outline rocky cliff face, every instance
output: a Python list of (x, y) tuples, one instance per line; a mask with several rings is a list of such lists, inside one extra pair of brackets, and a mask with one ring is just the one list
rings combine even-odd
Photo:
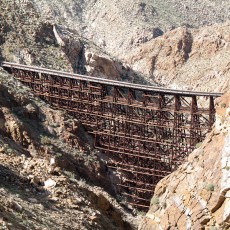
[[(228, 76), (228, 31), (229, 25), (209, 27), (199, 30), (177, 29), (167, 33), (166, 32), (183, 25), (189, 28), (194, 28), (215, 23), (220, 23), (229, 19), (228, 10), (230, 6), (228, 0), (222, 1), (182, 1), (168, 0), (163, 2), (159, 0), (153, 2), (148, 0), (138, 1), (104, 1), (85, 0), (79, 1), (56, 0), (51, 2), (46, 0), (36, 1), (25, 1), (1, 0), (0, 12), (1, 23), (0, 30), (0, 40), (1, 52), (4, 58), (11, 61), (76, 72), (106, 78), (131, 81), (139, 83), (146, 83), (143, 77), (155, 84), (164, 85), (168, 87), (205, 89), (202, 83), (210, 80), (208, 87), (215, 85), (221, 85), (215, 90), (225, 90), (227, 85), (224, 79)], [(222, 62), (216, 64), (220, 58)], [(211, 58), (207, 55), (211, 54)]]
[(187, 0), (183, 1), (175, 0), (157, 0), (153, 1), (145, 0), (127, 0), (123, 1), (115, 0), (102, 0), (98, 1), (92, 0), (83, 0), (79, 1), (69, 0), (57, 0), (50, 2), (46, 0), (36, 1), (34, 0), (33, 3), (40, 13), (46, 18), (54, 18), (56, 22), (66, 24), (70, 28), (77, 30), (81, 36), (93, 41), (96, 45), (100, 47), (111, 55), (119, 58), (123, 53), (128, 52), (134, 47), (153, 39), (158, 36), (167, 31), (180, 26), (185, 25), (189, 27), (197, 27), (214, 23), (220, 23), (229, 19), (229, 9), (230, 5), (228, 0), (218, 0), (214, 1), (208, 0), (203, 1), (199, 0)]
[(217, 114), (217, 118), (214, 129), (207, 137), (200, 147), (195, 150), (188, 158), (186, 162), (176, 171), (159, 182), (155, 190), (154, 196), (151, 202), (151, 206), (149, 211), (139, 227), (140, 230), (171, 229), (229, 229), (230, 225), (230, 93), (228, 93), (218, 101)]
[(226, 92), (229, 88), (230, 66), (229, 58), (230, 58), (230, 23), (226, 23), (221, 25), (213, 25), (194, 30), (183, 27), (173, 30), (141, 46), (132, 53), (125, 55), (124, 59), (135, 71), (139, 71), (149, 79), (158, 84), (164, 86), (171, 88), (195, 90), (195, 91)]
[[(144, 83), (145, 81), (127, 65), (122, 64), (122, 62), (110, 55), (103, 49), (91, 40), (82, 36), (77, 28), (73, 27), (69, 27), (63, 21), (62, 23), (55, 17), (47, 17), (44, 13), (39, 11), (34, 3), (27, 1), (10, 1), (2, 0), (0, 7), (0, 15), (1, 19), (0, 26), (0, 60), (4, 59), (13, 62), (39, 66), (60, 70), (95, 76), (97, 77), (106, 78)], [(74, 22), (74, 18), (72, 18), (72, 22)], [(17, 24), (13, 22), (17, 20)]]

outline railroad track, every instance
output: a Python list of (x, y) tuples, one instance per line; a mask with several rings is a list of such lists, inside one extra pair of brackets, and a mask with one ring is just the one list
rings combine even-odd
[(219, 93), (201, 92), (197, 91), (179, 90), (172, 89), (161, 87), (152, 86), (137, 84), (125, 82), (99, 78), (90, 76), (64, 72), (40, 67), (18, 64), (10, 62), (2, 62), (2, 67), (11, 68), (15, 68), (27, 71), (31, 71), (50, 75), (61, 76), (61, 77), (74, 79), (88, 81), (90, 82), (104, 84), (104, 85), (117, 86), (121, 87), (134, 89), (138, 90), (144, 90), (157, 93), (162, 92), (165, 94), (190, 96), (194, 95), (195, 96), (211, 96), (218, 97), (223, 95), (223, 93)]

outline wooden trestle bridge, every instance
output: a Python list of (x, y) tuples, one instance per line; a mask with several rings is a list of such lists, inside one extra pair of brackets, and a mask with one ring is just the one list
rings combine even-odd
[[(126, 197), (127, 201), (137, 208), (147, 209), (156, 184), (161, 179), (176, 169), (183, 161), (188, 154), (195, 148), (196, 144), (204, 140), (206, 134), (210, 131), (215, 119), (214, 99), (222, 95), (221, 93), (214, 93), (186, 91), (174, 90), (151, 86), (134, 84), (118, 81), (111, 80), (52, 70), (38, 67), (22, 65), (3, 61), (2, 66), (24, 84), (32, 89), (35, 93), (55, 107), (65, 109), (86, 125), (89, 131), (95, 135), (95, 147), (108, 155), (107, 167), (118, 171), (120, 175), (120, 181), (117, 185), (121, 194)], [(207, 107), (200, 106), (199, 100), (206, 100)]]

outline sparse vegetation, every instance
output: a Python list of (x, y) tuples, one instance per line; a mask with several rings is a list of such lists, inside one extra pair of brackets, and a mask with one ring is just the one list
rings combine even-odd
[(9, 148), (5, 151), (9, 154), (13, 153), (13, 149)]
[(197, 148), (201, 147), (202, 143), (203, 142), (200, 142), (196, 144), (196, 148)]
[(75, 174), (72, 172), (68, 171), (64, 171), (65, 176), (66, 175), (71, 179), (75, 179)]
[(121, 194), (117, 194), (116, 196), (116, 200), (119, 202), (121, 202), (125, 199), (124, 198)]
[(84, 179), (80, 179), (78, 182), (78, 183), (80, 187), (84, 187), (86, 184), (86, 180)]
[(159, 197), (157, 196), (153, 196), (151, 200), (151, 205), (158, 205), (159, 203)]
[(137, 214), (137, 215), (144, 216), (146, 215), (146, 212), (142, 211), (138, 211)]
[(41, 138), (41, 144), (46, 145), (47, 145), (51, 144), (51, 140), (50, 139), (48, 136), (42, 135)]
[(12, 154), (14, 151), (8, 144), (4, 144), (3, 147), (4, 152), (8, 154)]
[(222, 103), (221, 106), (221, 108), (226, 108), (227, 107), (226, 103)]
[(161, 206), (164, 210), (167, 206), (167, 205), (165, 201), (164, 200), (161, 204)]
[(219, 230), (219, 228), (215, 226), (210, 226), (209, 230)]
[(63, 154), (59, 152), (57, 152), (56, 155), (57, 158), (61, 158)]
[(208, 184), (207, 184), (205, 188), (206, 188), (207, 191), (212, 191), (210, 192), (214, 191), (214, 185), (210, 183)]

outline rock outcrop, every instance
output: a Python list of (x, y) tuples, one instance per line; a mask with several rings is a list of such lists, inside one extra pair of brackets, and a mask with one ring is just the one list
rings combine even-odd
[(230, 93), (226, 93), (218, 102), (217, 113), (217, 118), (214, 129), (207, 137), (200, 147), (195, 150), (188, 158), (186, 162), (173, 173), (162, 180), (157, 185), (151, 203), (150, 209), (139, 227), (140, 230), (173, 229), (229, 229), (230, 225)]
[(86, 38), (91, 41), (111, 55), (118, 58), (125, 53), (130, 52), (131, 49), (153, 39), (159, 35), (174, 28), (185, 25), (188, 27), (198, 27), (215, 23), (220, 23), (229, 19), (229, 12), (230, 5), (228, 0), (218, 0), (214, 1), (208, 0), (200, 1), (182, 0), (184, 1), (166, 0), (157, 0), (153, 1), (145, 0), (126, 0), (122, 1), (118, 0), (100, 0), (102, 1), (88, 0), (75, 1), (73, 0), (56, 0), (51, 2), (46, 0), (33, 1), (35, 7), (44, 18), (54, 19), (57, 23), (65, 25), (72, 29), (76, 29), (81, 36)]
[[(115, 60), (113, 60), (107, 56), (103, 56), (95, 54), (88, 52), (90, 53), (86, 53), (86, 66), (87, 72), (89, 75), (98, 77), (107, 78), (115, 80), (121, 80), (122, 75), (126, 75), (128, 72), (123, 66), (123, 65)], [(129, 78), (129, 76), (126, 77)]]
[(223, 23), (201, 28), (196, 30), (183, 27), (176, 29), (164, 34), (164, 35), (144, 44), (134, 51), (124, 55), (124, 60), (136, 71), (140, 72), (148, 79), (160, 85), (171, 88), (186, 89), (197, 91), (224, 92), (229, 89), (230, 65), (229, 59), (230, 57), (230, 23)]
[[(102, 1), (84, 0), (79, 2), (66, 0), (58, 0), (50, 2), (46, 0), (28, 2), (24, 3), (2, 0), (0, 8), (1, 21), (0, 38), (0, 51), (3, 57), (10, 61), (47, 67), (59, 70), (73, 71), (78, 73), (113, 79), (131, 81), (141, 83), (148, 82), (174, 88), (208, 91), (227, 91), (229, 84), (229, 39), (230, 23), (216, 24), (228, 19), (228, 15), (224, 13), (229, 6), (229, 1), (225, 0), (226, 4), (214, 4), (209, 0), (194, 3), (188, 0), (182, 2), (172, 1), (159, 1), (151, 2), (147, 1), (135, 2), (128, 0), (123, 2), (117, 1)], [(194, 29), (194, 28), (209, 24), (214, 25)], [(181, 15), (177, 15), (180, 8)], [(172, 29), (183, 25), (184, 27)], [(11, 23), (15, 21), (19, 23)]]
[(72, 68), (74, 72), (82, 73), (86, 73), (83, 70), (84, 60), (80, 60), (83, 59), (83, 45), (78, 35), (70, 32), (71, 31), (65, 30), (65, 33), (62, 32), (64, 31), (58, 30), (58, 27), (54, 25), (53, 28), (54, 36), (58, 44), (61, 48), (62, 50), (65, 54), (71, 64)]
[[(24, 64), (33, 65), (82, 74), (90, 75), (103, 78), (108, 78), (118, 80), (122, 79), (127, 81), (142, 82), (141, 78), (128, 66), (123, 64), (117, 58), (113, 57), (104, 51), (103, 48), (86, 38), (82, 36), (77, 28), (72, 28), (72, 29), (65, 25), (61, 25), (52, 18), (48, 19), (37, 12), (33, 4), (26, 3), (22, 5), (10, 1), (2, 0), (0, 7), (0, 13), (2, 20), (0, 23), (0, 54), (8, 61)], [(13, 22), (16, 21), (19, 23), (11, 23), (9, 26), (9, 22)], [(14, 8), (14, 10), (9, 9)]]

